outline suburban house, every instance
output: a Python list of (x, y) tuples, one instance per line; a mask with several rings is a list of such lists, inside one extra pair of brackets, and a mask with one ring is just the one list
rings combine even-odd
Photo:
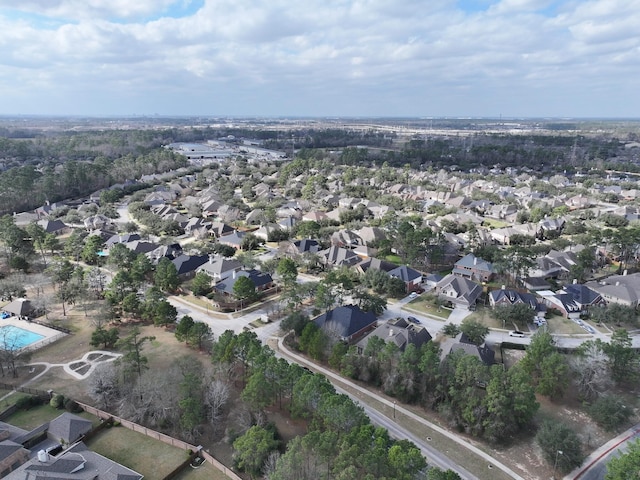
[(59, 479), (74, 480), (141, 480), (143, 476), (132, 470), (91, 451), (81, 440), (93, 427), (91, 421), (70, 413), (66, 412), (56, 418), (28, 431), (0, 421), (0, 477), (11, 480)]
[(587, 287), (601, 295), (606, 302), (612, 302), (636, 308), (640, 305), (640, 273), (636, 273), (627, 275), (626, 272), (622, 275), (614, 275), (600, 281), (592, 281), (585, 284)]
[(388, 273), (398, 268), (398, 266), (394, 263), (376, 258), (366, 258), (356, 265), (356, 269), (357, 269), (359, 273), (363, 274), (370, 269), (376, 270), (380, 270)]
[(393, 277), (400, 278), (405, 284), (407, 293), (413, 292), (419, 290), (422, 282), (423, 277), (422, 273), (409, 267), (405, 265), (402, 265), (388, 272), (389, 275)]
[(216, 284), (214, 288), (217, 292), (221, 293), (226, 296), (234, 296), (234, 286), (237, 280), (241, 277), (248, 277), (254, 284), (256, 291), (264, 291), (274, 286), (273, 280), (270, 274), (253, 269), (251, 270), (247, 270), (231, 271)]
[(314, 320), (314, 323), (324, 331), (324, 333), (335, 340), (344, 341), (353, 344), (364, 335), (376, 327), (376, 317), (374, 313), (370, 312), (363, 312), (357, 305), (345, 305), (333, 309), (321, 315)]
[(190, 278), (195, 275), (196, 270), (202, 265), (206, 263), (210, 258), (206, 255), (198, 255), (194, 256), (183, 254), (172, 260), (172, 262), (176, 267), (178, 275), (181, 279), (185, 279)]
[(489, 292), (489, 303), (493, 308), (505, 305), (526, 304), (533, 310), (538, 310), (538, 302), (534, 294), (519, 292), (515, 290), (507, 289), (503, 288)]
[(36, 223), (43, 228), (46, 233), (51, 233), (57, 235), (61, 235), (66, 233), (70, 233), (71, 229), (59, 219), (51, 220), (46, 219), (42, 219)]
[(455, 308), (473, 308), (480, 297), (482, 293), (482, 286), (466, 278), (454, 275), (455, 274), (449, 274), (436, 284), (435, 291), (439, 298), (445, 301), (452, 303)]
[(242, 264), (237, 259), (224, 257), (219, 255), (215, 256), (211, 255), (208, 261), (197, 268), (196, 273), (201, 271), (206, 273), (216, 281), (218, 281), (230, 275), (234, 272), (239, 272), (242, 268)]
[(486, 282), (491, 280), (495, 273), (493, 266), (490, 262), (486, 261), (481, 258), (477, 257), (471, 253), (469, 253), (454, 264), (453, 274), (471, 280)]
[(485, 365), (490, 366), (495, 363), (495, 352), (489, 347), (486, 344), (478, 345), (473, 344), (464, 333), (460, 333), (456, 338), (446, 338), (441, 344), (441, 355), (443, 359), (450, 354), (461, 352), (466, 355), (471, 355), (476, 357)]
[(338, 267), (343, 266), (352, 266), (358, 263), (361, 259), (352, 250), (340, 247), (333, 246), (328, 249), (318, 252), (320, 263), (326, 266)]
[(557, 309), (564, 317), (574, 319), (579, 318), (580, 314), (584, 312), (589, 308), (595, 306), (604, 306), (606, 303), (601, 294), (584, 285), (575, 283), (566, 286), (558, 292), (544, 291), (538, 293), (544, 300), (544, 302), (548, 307)]
[(386, 342), (392, 342), (403, 352), (408, 345), (412, 344), (418, 348), (430, 341), (432, 337), (424, 326), (412, 323), (403, 318), (393, 318), (379, 326), (368, 335), (357, 343), (358, 353), (362, 354), (365, 351), (369, 341), (372, 337), (376, 337), (380, 338)]

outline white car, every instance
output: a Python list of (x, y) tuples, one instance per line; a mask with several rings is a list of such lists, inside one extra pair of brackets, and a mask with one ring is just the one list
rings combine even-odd
[(524, 333), (519, 331), (513, 330), (514, 331), (509, 331), (509, 336), (513, 337), (517, 337), (521, 338), (525, 337), (525, 335)]
[(410, 299), (414, 299), (419, 295), (415, 292), (411, 292), (409, 296)]

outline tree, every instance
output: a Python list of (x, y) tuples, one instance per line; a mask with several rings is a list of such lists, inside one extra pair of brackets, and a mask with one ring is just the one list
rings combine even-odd
[(264, 240), (249, 232), (243, 239), (241, 243), (241, 249), (244, 251), (250, 251), (258, 249), (262, 245), (264, 244)]
[(427, 471), (427, 480), (461, 480), (461, 477), (455, 472), (449, 469), (449, 470), (444, 471), (436, 467), (430, 467)]
[(233, 291), (234, 295), (241, 303), (241, 309), (244, 301), (250, 301), (254, 299), (256, 295), (256, 288), (254, 283), (249, 277), (241, 276), (235, 280), (236, 281), (233, 286)]
[(447, 336), (454, 338), (455, 337), (459, 334), (461, 330), (460, 330), (459, 326), (453, 323), (448, 323), (444, 325), (442, 329), (442, 333)]
[(626, 407), (623, 400), (619, 397), (615, 395), (607, 395), (599, 397), (590, 407), (589, 412), (590, 416), (601, 426), (608, 431), (614, 431), (626, 423), (633, 413), (631, 409)]
[(136, 255), (134, 251), (128, 248), (122, 243), (117, 243), (109, 249), (108, 263), (114, 266), (118, 269), (129, 269), (133, 262), (136, 257)]
[(194, 439), (204, 418), (203, 400), (202, 379), (201, 372), (193, 368), (193, 364), (191, 360), (183, 359), (183, 363), (188, 362), (192, 367), (183, 373), (183, 377), (180, 383), (180, 399), (178, 403), (181, 411), (180, 422), (182, 433), (187, 439)]
[(263, 465), (269, 454), (278, 447), (279, 443), (275, 438), (273, 430), (254, 425), (243, 435), (237, 438), (233, 444), (234, 452), (234, 463), (240, 469), (250, 474), (252, 479), (259, 476)]
[(128, 372), (136, 372), (139, 379), (142, 375), (142, 372), (148, 368), (148, 358), (142, 354), (142, 351), (145, 343), (155, 340), (155, 336), (142, 336), (139, 327), (134, 327), (130, 333), (124, 338), (118, 341), (118, 345), (124, 352), (123, 357), (120, 358), (125, 368)]
[(194, 295), (199, 296), (208, 294), (211, 290), (211, 284), (212, 280), (210, 276), (204, 271), (199, 271), (194, 277), (191, 285), (192, 291)]
[(173, 292), (177, 289), (180, 283), (176, 266), (168, 258), (164, 257), (158, 262), (154, 276), (154, 284), (164, 291)]
[(279, 260), (278, 265), (276, 271), (278, 275), (282, 280), (285, 290), (291, 289), (296, 283), (298, 272), (297, 266), (295, 262), (291, 259), (286, 257)]
[(30, 235), (33, 245), (40, 250), (40, 251), (45, 269), (47, 265), (45, 253), (45, 241), (47, 234), (43, 227), (36, 223), (31, 223), (25, 227), (26, 232)]
[(476, 345), (481, 345), (486, 337), (489, 333), (489, 328), (477, 321), (465, 317), (460, 326), (460, 330), (468, 337), (470, 341)]
[(220, 427), (219, 423), (222, 416), (222, 411), (225, 406), (226, 405), (230, 395), (229, 385), (221, 380), (217, 379), (214, 379), (207, 388), (206, 393), (206, 402), (209, 408), (209, 416), (212, 426), (216, 429)]
[(104, 241), (101, 236), (97, 235), (91, 235), (86, 238), (81, 254), (81, 257), (83, 261), (90, 265), (94, 265), (98, 263), (99, 258), (98, 253), (104, 246)]
[(219, 243), (215, 243), (212, 247), (213, 254), (214, 253), (218, 254), (224, 257), (232, 257), (236, 254), (236, 250), (235, 248), (225, 244)]
[(531, 308), (528, 304), (522, 303), (517, 303), (515, 304), (511, 304), (496, 306), (493, 310), (493, 315), (497, 320), (502, 321), (503, 328), (505, 328), (507, 323), (508, 322), (513, 325), (516, 330), (522, 330), (525, 326), (533, 321), (535, 317), (535, 310)]
[(114, 362), (100, 363), (89, 377), (89, 394), (96, 402), (98, 408), (106, 409), (119, 399), (121, 394), (118, 369)]
[(187, 338), (187, 344), (192, 347), (195, 347), (199, 350), (203, 350), (206, 342), (207, 344), (212, 338), (212, 332), (210, 327), (206, 324), (202, 322), (195, 322), (193, 326), (189, 330)]
[(559, 471), (566, 473), (581, 465), (584, 457), (580, 440), (574, 431), (560, 421), (554, 420), (544, 420), (536, 435), (536, 441), (542, 450), (544, 456), (549, 463), (555, 465), (557, 460), (557, 467)]
[(108, 330), (101, 326), (99, 326), (93, 331), (91, 336), (90, 345), (96, 347), (100, 347), (100, 346), (104, 349), (110, 349), (114, 347), (118, 341), (119, 337), (119, 333), (118, 329), (114, 327)]
[(195, 323), (192, 317), (186, 315), (181, 318), (176, 327), (175, 332), (176, 339), (181, 342), (186, 341), (189, 335), (189, 332)]
[(177, 309), (172, 305), (165, 299), (163, 299), (156, 303), (153, 309), (153, 321), (156, 326), (165, 326), (176, 322), (177, 316)]
[(637, 478), (640, 473), (640, 439), (637, 439), (627, 444), (627, 452), (619, 455), (611, 459), (607, 465), (607, 472), (604, 478), (606, 480), (629, 480), (633, 478)]
[(634, 380), (638, 375), (637, 369), (638, 367), (638, 355), (632, 347), (632, 341), (628, 332), (622, 328), (614, 332), (609, 343), (603, 343), (602, 348), (609, 360), (609, 364), (613, 379), (619, 382), (629, 382)]
[(531, 341), (525, 355), (520, 363), (522, 367), (530, 376), (537, 393), (547, 396), (554, 397), (562, 396), (567, 383), (566, 378), (568, 367), (567, 363), (562, 355), (556, 350), (553, 338), (548, 331), (539, 330), (531, 337)]
[(301, 312), (293, 312), (283, 319), (280, 324), (280, 330), (285, 333), (291, 330), (295, 331), (296, 336), (299, 336), (309, 321), (309, 317)]
[(356, 290), (353, 296), (357, 301), (358, 306), (365, 312), (373, 312), (377, 316), (381, 315), (387, 307), (387, 303), (386, 299), (378, 295), (371, 294), (363, 290)]

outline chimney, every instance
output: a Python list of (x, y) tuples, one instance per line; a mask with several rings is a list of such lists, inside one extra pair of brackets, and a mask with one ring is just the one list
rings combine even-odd
[(208, 260), (209, 264), (213, 264), (213, 255), (210, 254), (208, 258)]
[(574, 278), (572, 282), (574, 285), (578, 283), (577, 281), (578, 280)]
[(393, 335), (393, 329), (389, 329), (389, 337), (392, 337)]
[(474, 265), (477, 265), (478, 261), (478, 258), (476, 257), (474, 257)]
[(628, 272), (628, 271), (626, 268), (623, 272), (623, 276), (626, 276)]
[(503, 284), (501, 287), (502, 290), (505, 290), (506, 288), (505, 284), (504, 286)]
[(620, 282), (618, 281), (616, 281), (615, 286), (619, 286), (620, 284)]

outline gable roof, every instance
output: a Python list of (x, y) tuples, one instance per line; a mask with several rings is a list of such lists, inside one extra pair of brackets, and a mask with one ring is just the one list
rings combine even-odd
[(247, 277), (252, 281), (256, 288), (259, 288), (274, 282), (270, 274), (253, 269), (249, 270), (245, 270), (226, 272), (228, 274), (218, 282), (214, 288), (218, 291), (231, 295), (235, 294), (233, 288), (237, 280), (242, 277)]
[(390, 276), (399, 278), (405, 282), (405, 283), (412, 282), (418, 279), (422, 279), (422, 273), (419, 272), (405, 265), (402, 265), (388, 272)]
[(315, 319), (314, 323), (329, 335), (343, 339), (347, 339), (356, 333), (376, 322), (376, 317), (374, 313), (370, 312), (364, 312), (356, 305), (345, 305), (326, 312)]
[(432, 337), (424, 326), (411, 323), (403, 318), (395, 318), (389, 320), (378, 327), (357, 344), (360, 348), (365, 349), (370, 339), (374, 336), (382, 339), (386, 342), (392, 342), (403, 352), (408, 345), (412, 344), (419, 348), (424, 344), (431, 341)]
[(48, 434), (56, 440), (62, 440), (66, 443), (72, 443), (76, 441), (82, 436), (92, 429), (92, 423), (91, 421), (70, 413), (66, 412), (49, 422), (48, 430)]
[(493, 273), (495, 271), (491, 263), (479, 257), (477, 257), (471, 253), (470, 253), (465, 256), (455, 263), (454, 271), (460, 268), (472, 268), (479, 271), (483, 271)]
[(176, 267), (179, 276), (185, 274), (195, 271), (199, 267), (208, 261), (208, 255), (193, 256), (182, 254), (171, 261)]

